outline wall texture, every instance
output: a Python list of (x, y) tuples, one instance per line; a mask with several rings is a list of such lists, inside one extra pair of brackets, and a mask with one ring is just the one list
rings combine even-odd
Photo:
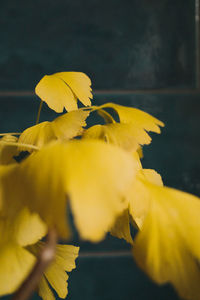
[[(94, 103), (98, 104), (110, 101), (143, 109), (164, 121), (166, 125), (160, 136), (152, 135), (153, 143), (144, 150), (144, 167), (154, 168), (162, 174), (166, 185), (182, 189), (200, 196), (200, 124), (199, 17), (198, 0), (84, 0), (41, 0), (28, 1), (22, 0), (1, 0), (0, 7), (0, 132), (21, 131), (34, 123), (39, 102), (33, 92), (35, 86), (44, 74), (49, 74), (59, 71), (81, 71), (86, 73), (93, 79)], [(105, 241), (97, 245), (81, 242), (82, 246), (76, 269), (70, 276), (68, 299), (94, 300), (144, 300), (148, 299), (161, 300), (173, 300), (178, 299), (170, 286), (158, 287), (147, 278), (137, 267), (132, 258), (129, 246), (122, 241), (108, 236)], [(48, 108), (44, 107), (41, 118), (49, 121), (55, 116)], [(75, 233), (77, 244), (79, 239)]]

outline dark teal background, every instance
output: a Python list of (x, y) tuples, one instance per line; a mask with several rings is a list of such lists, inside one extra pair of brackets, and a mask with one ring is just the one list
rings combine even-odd
[[(40, 99), (33, 95), (34, 86), (44, 74), (49, 74), (59, 71), (81, 71), (86, 73), (92, 78), (94, 91), (94, 105), (110, 101), (143, 109), (165, 122), (166, 126), (160, 135), (152, 134), (153, 141), (151, 145), (144, 148), (143, 166), (147, 168), (153, 168), (160, 172), (166, 185), (182, 189), (200, 196), (200, 110), (199, 67), (199, 26), (197, 17), (198, 12), (195, 8), (195, 0), (83, 0), (56, 0), (29, 0), (1, 0), (0, 9), (0, 132), (21, 131), (34, 124)], [(79, 241), (77, 233), (75, 233), (75, 244), (81, 243), (80, 256), (77, 261), (77, 269), (70, 274), (68, 300), (173, 300), (178, 299), (171, 286), (159, 287), (153, 283), (137, 267), (132, 258), (129, 245), (122, 241), (109, 236), (101, 243), (95, 244)], [(40, 120), (51, 120), (57, 115), (44, 105)]]

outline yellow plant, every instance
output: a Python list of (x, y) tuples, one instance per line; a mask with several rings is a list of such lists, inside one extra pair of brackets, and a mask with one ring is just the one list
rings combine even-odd
[[(161, 176), (153, 170), (143, 169), (140, 159), (142, 155), (142, 146), (150, 144), (151, 138), (148, 133), (150, 131), (160, 133), (160, 129), (164, 124), (152, 116), (138, 109), (109, 103), (98, 106), (91, 106), (91, 81), (84, 73), (72, 72), (63, 72), (43, 77), (34, 90), (41, 100), (36, 124), (20, 133), (2, 133), (0, 143), (0, 295), (15, 293), (19, 300), (24, 291), (28, 291), (34, 273), (30, 271), (38, 268), (41, 254), (46, 245), (43, 239), (53, 230), (57, 237), (69, 241), (72, 237), (67, 211), (70, 205), (75, 225), (81, 238), (93, 242), (100, 242), (108, 232), (117, 237), (122, 238), (132, 245), (133, 256), (140, 267), (159, 285), (170, 281), (182, 298), (194, 300), (200, 299), (200, 271), (198, 262), (200, 258), (200, 202), (198, 197), (163, 186)], [(43, 269), (38, 286), (38, 293), (44, 300), (55, 299), (53, 288), (60, 298), (66, 298), (68, 273), (74, 268), (79, 248), (72, 245), (56, 245), (54, 261)], [(51, 122), (39, 122), (43, 100), (55, 112), (63, 112), (64, 107), (67, 111)], [(105, 123), (87, 127), (87, 116), (97, 112)], [(16, 158), (24, 150), (29, 154), (18, 163)], [(133, 237), (129, 226), (135, 226), (138, 232)], [(82, 103), (82, 107), (78, 107), (78, 100)]]

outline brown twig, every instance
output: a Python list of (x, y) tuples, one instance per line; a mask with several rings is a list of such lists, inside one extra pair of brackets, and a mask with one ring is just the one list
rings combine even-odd
[(41, 251), (37, 259), (37, 261), (35, 265), (29, 275), (22, 284), (16, 292), (12, 298), (12, 300), (26, 300), (30, 299), (30, 298), (37, 287), (43, 273), (49, 265), (53, 260), (55, 256), (57, 237), (57, 235), (55, 229), (50, 229), (48, 232), (45, 245), (43, 249)]

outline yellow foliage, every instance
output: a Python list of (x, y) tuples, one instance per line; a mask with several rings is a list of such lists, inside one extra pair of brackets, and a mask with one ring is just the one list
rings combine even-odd
[(162, 181), (160, 176), (153, 170), (140, 170), (136, 178), (134, 185), (129, 193), (130, 209), (130, 213), (140, 229), (134, 241), (133, 250), (134, 257), (141, 268), (155, 281), (160, 284), (169, 282), (173, 284), (181, 297), (190, 300), (195, 300), (199, 299), (200, 291), (199, 283), (200, 277), (200, 269), (197, 262), (200, 258), (200, 199), (195, 196), (173, 189), (162, 186)]
[[(10, 135), (4, 135), (0, 140), (0, 165), (5, 165), (9, 164), (14, 163), (16, 162), (13, 157), (18, 154), (17, 147), (18, 146), (11, 146), (5, 143), (6, 142), (16, 143), (18, 139), (17, 137)], [(4, 143), (1, 143), (2, 142)]]
[(45, 101), (50, 108), (57, 112), (63, 112), (64, 107), (68, 111), (76, 110), (78, 108), (77, 103), (77, 98), (81, 101), (84, 106), (90, 106), (91, 104), (92, 95), (90, 85), (91, 87), (91, 81), (87, 75), (83, 73), (79, 72), (59, 72), (61, 73), (56, 73), (52, 75), (45, 75), (40, 81), (37, 85), (35, 89), (36, 94), (44, 101)]
[[(159, 126), (165, 126), (162, 122), (150, 115), (138, 109), (123, 106), (112, 103), (108, 103), (100, 106), (99, 107), (95, 106), (91, 107), (91, 111), (98, 111), (99, 113), (104, 119), (108, 124), (102, 125), (95, 125), (84, 131), (83, 138), (91, 139), (90, 138), (100, 139), (118, 146), (123, 148), (129, 151), (136, 151), (140, 149), (140, 145), (151, 144), (151, 138), (146, 131), (152, 131), (160, 134), (160, 130)], [(104, 108), (112, 108), (117, 113), (119, 117), (120, 123), (116, 122), (111, 115), (104, 110)]]
[[(91, 82), (86, 74), (78, 72), (61, 72), (51, 75), (45, 75), (36, 86), (35, 92), (49, 107), (57, 112), (63, 112), (64, 108), (69, 112), (50, 122), (43, 122), (27, 129), (20, 135), (19, 140), (11, 134), (1, 134), (0, 147), (0, 295), (4, 295), (15, 291), (26, 277), (36, 260), (37, 255), (45, 244), (41, 241), (50, 227), (55, 227), (60, 237), (70, 238), (71, 231), (68, 222), (67, 212), (70, 206), (74, 219), (74, 223), (82, 239), (98, 242), (104, 238), (107, 232), (130, 243), (133, 248), (133, 254), (140, 267), (157, 283), (172, 283), (182, 298), (189, 300), (200, 300), (200, 266), (200, 199), (192, 195), (172, 189), (163, 186), (162, 178), (156, 171), (142, 168), (140, 159), (143, 155), (141, 146), (150, 144), (151, 140), (148, 131), (160, 133), (160, 128), (165, 124), (154, 117), (138, 109), (109, 103), (98, 106), (91, 106)], [(78, 255), (79, 248), (67, 245), (57, 245), (55, 261), (45, 272), (40, 282), (38, 291), (43, 300), (55, 300), (53, 288), (61, 299), (66, 297), (68, 292), (67, 286), (68, 272), (75, 268), (75, 260)], [(86, 118), (96, 110), (104, 120), (106, 125), (96, 125), (86, 129)], [(17, 164), (13, 157), (23, 150), (28, 150), (33, 153), (21, 162)], [(138, 231), (134, 241), (131, 235), (130, 224), (132, 220)], [(106, 109), (114, 110), (119, 120), (115, 119)], [(78, 99), (85, 106), (90, 107), (78, 109)]]
[[(70, 232), (69, 227), (66, 222), (67, 196), (70, 200), (70, 205), (73, 213), (76, 226), (82, 238), (97, 241), (102, 239), (105, 234), (115, 221), (115, 218), (126, 208), (127, 202), (122, 200), (138, 168), (138, 162), (133, 156), (119, 148), (102, 142), (97, 140), (73, 140), (66, 143), (56, 142), (50, 144), (42, 149), (38, 152), (33, 154), (24, 161), (2, 177), (2, 190), (3, 200), (7, 208), (7, 203), (17, 202), (27, 206), (33, 211), (37, 212), (41, 217), (49, 226), (54, 225), (58, 230), (61, 236), (69, 236)], [(12, 210), (11, 206), (8, 210)]]
[(113, 227), (111, 228), (110, 233), (114, 236), (121, 239), (122, 238), (128, 242), (128, 243), (133, 244), (133, 240), (131, 235), (130, 226), (130, 217), (128, 209), (126, 209), (117, 219)]
[[(39, 294), (44, 300), (55, 299), (50, 286), (54, 289), (60, 298), (66, 298), (68, 291), (68, 285), (67, 281), (69, 277), (66, 272), (71, 272), (76, 266), (75, 261), (78, 256), (79, 251), (79, 247), (77, 247), (70, 245), (56, 245), (56, 256), (53, 262), (44, 273), (44, 275), (39, 285)], [(43, 242), (39, 242), (36, 244), (28, 247), (28, 250), (37, 257), (38, 253), (42, 248), (44, 244)]]
[[(86, 111), (81, 110), (72, 111), (64, 114), (58, 117), (51, 122), (43, 122), (36, 125), (28, 128), (20, 135), (19, 139), (19, 143), (24, 144), (29, 144), (34, 145), (40, 148), (50, 142), (54, 140), (68, 140), (73, 138), (79, 135), (83, 132), (83, 127), (87, 125), (85, 121), (88, 116), (90, 112)], [(27, 150), (27, 148), (20, 146), (19, 149), (21, 152)], [(28, 149), (30, 153), (34, 149)]]

